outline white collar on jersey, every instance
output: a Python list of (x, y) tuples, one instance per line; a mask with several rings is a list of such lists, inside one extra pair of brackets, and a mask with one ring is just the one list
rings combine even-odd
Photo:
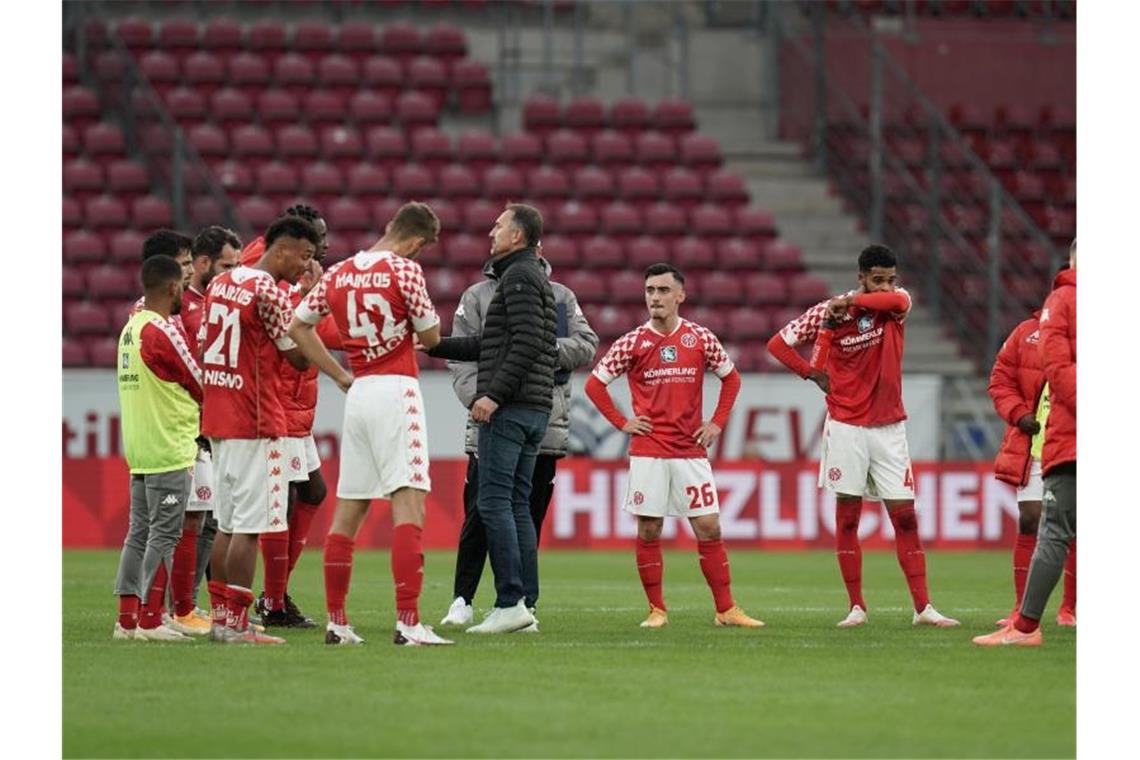
[(662, 337), (670, 337), (680, 330), (687, 321), (679, 317), (677, 326), (673, 331), (666, 335), (655, 330), (652, 326), (652, 320), (645, 322), (645, 327), (653, 333)]
[(359, 251), (353, 258), (355, 266), (360, 269), (368, 269), (384, 259), (395, 255), (391, 251), (383, 250), (381, 251)]

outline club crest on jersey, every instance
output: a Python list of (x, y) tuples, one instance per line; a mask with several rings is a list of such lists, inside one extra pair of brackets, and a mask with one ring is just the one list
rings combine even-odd
[(697, 341), (696, 337), (691, 333), (686, 333), (681, 336), (680, 341), (683, 346), (690, 349), (695, 348)]
[(1039, 330), (1035, 330), (1025, 338), (1026, 342), (1031, 344), (1035, 344), (1039, 343)]
[(860, 333), (864, 333), (870, 331), (874, 325), (874, 321), (872, 315), (862, 315), (857, 322), (857, 327)]
[(660, 357), (663, 362), (674, 363), (677, 361), (677, 348), (674, 346), (665, 346), (660, 349)]

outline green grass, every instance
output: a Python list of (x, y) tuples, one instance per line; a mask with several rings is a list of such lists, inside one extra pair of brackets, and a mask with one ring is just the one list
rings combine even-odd
[[(455, 647), (413, 648), (391, 646), (393, 599), (386, 552), (358, 552), (348, 612), (367, 646), (339, 649), (323, 645), (323, 629), (289, 632), (286, 647), (229, 647), (198, 641), (188, 645), (111, 641), (116, 599), (110, 593), (118, 552), (64, 552), (63, 751), (65, 757), (343, 757), (348, 756), (597, 757), (1075, 757), (1075, 633), (1053, 624), (1059, 589), (1047, 612), (1043, 648), (990, 650), (973, 647), (969, 640), (1010, 609), (1011, 595), (1008, 552), (928, 554), (933, 599), (942, 612), (962, 619), (961, 629), (913, 629), (905, 584), (892, 553), (865, 554), (864, 580), (871, 621), (863, 629), (837, 630), (847, 599), (831, 553), (731, 552), (735, 595), (740, 605), (769, 624), (763, 630), (715, 629), (710, 596), (693, 552), (667, 552), (665, 587), (671, 625), (657, 632), (638, 628), (646, 608), (631, 553), (548, 552), (542, 555), (541, 634), (480, 637), (455, 631)], [(429, 623), (441, 618), (451, 598), (451, 553), (428, 554), (422, 610)], [(324, 620), (320, 554), (307, 552), (292, 583), (291, 594), (313, 618)], [(489, 569), (476, 607), (489, 605), (494, 595)]]

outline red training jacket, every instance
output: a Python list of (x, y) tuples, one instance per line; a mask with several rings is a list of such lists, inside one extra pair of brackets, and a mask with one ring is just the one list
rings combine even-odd
[(1058, 465), (1076, 462), (1077, 397), (1076, 346), (1077, 337), (1076, 270), (1070, 269), (1059, 273), (1054, 281), (1054, 289), (1044, 304), (1040, 319), (1040, 341), (1039, 348), (1046, 377), (1050, 386), (1050, 411), (1046, 427), (1046, 435), (1042, 455), (1042, 468), (1044, 475)]
[(994, 464), (994, 472), (997, 479), (1017, 487), (1025, 487), (1029, 478), (1032, 436), (1022, 432), (1016, 426), (1017, 421), (1026, 414), (1034, 416), (1045, 382), (1039, 347), (1039, 311), (1018, 325), (1006, 339), (997, 356), (991, 373), (988, 391), (997, 412), (1008, 425)]

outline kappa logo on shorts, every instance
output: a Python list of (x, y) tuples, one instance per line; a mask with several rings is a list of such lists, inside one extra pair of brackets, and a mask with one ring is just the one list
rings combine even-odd
[(870, 331), (874, 325), (874, 321), (872, 315), (864, 315), (859, 318), (857, 322), (857, 326), (860, 333), (864, 333)]
[(414, 449), (422, 449), (422, 443), (418, 439), (411, 442), (410, 447)]
[(271, 449), (268, 455), (268, 459), (273, 460), (279, 459), (281, 456), (280, 452), (275, 449)]
[(405, 390), (404, 395), (405, 398), (415, 398), (417, 394), (414, 389), (409, 388)]
[(424, 463), (422, 458), (416, 455), (411, 461), (412, 466), (422, 466)]
[(279, 476), (281, 473), (281, 469), (282, 468), (274, 466), (270, 471), (271, 476)]
[(421, 412), (416, 406), (410, 406), (406, 411), (407, 414), (413, 415), (417, 415)]
[(674, 346), (667, 346), (660, 349), (660, 357), (663, 362), (672, 363), (677, 362), (677, 348)]
[(828, 471), (828, 477), (830, 481), (835, 482), (839, 480), (842, 476), (841, 468), (835, 467), (831, 467)]
[(421, 427), (418, 422), (413, 421), (409, 426), (408, 430), (411, 432), (421, 432)]
[(695, 348), (697, 341), (696, 337), (691, 333), (686, 333), (681, 336), (680, 341), (683, 346), (690, 349)]
[(632, 500), (634, 504), (639, 506), (643, 504), (645, 500), (645, 497), (643, 493), (639, 491), (635, 491)]
[(212, 490), (206, 486), (202, 486), (196, 489), (196, 494), (197, 498), (201, 501), (209, 501), (212, 497)]
[(296, 472), (301, 472), (301, 461), (299, 457), (294, 456), (290, 462), (291, 469)]
[(179, 504), (179, 497), (175, 494), (171, 493), (164, 498), (161, 503), (162, 506), (173, 506)]
[(277, 526), (281, 525), (281, 521), (279, 517), (274, 517), (271, 522), (272, 527), (273, 526)]

